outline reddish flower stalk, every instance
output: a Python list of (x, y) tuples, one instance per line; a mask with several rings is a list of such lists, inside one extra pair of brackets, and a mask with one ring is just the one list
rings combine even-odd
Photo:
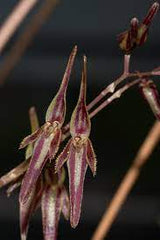
[(158, 120), (160, 120), (160, 97), (157, 89), (156, 86), (153, 81), (146, 78), (147, 79), (142, 79), (141, 83), (140, 84), (140, 88), (143, 95), (145, 99), (148, 103), (152, 111)]
[(89, 138), (91, 126), (90, 119), (87, 111), (86, 102), (86, 68), (87, 60), (84, 56), (84, 64), (82, 74), (80, 93), (77, 105), (72, 115), (70, 123), (70, 132), (72, 137), (67, 144), (63, 151), (56, 160), (56, 164), (55, 168), (58, 172), (62, 167), (67, 160), (67, 164), (69, 176), (70, 203), (71, 209), (70, 218), (71, 226), (75, 228), (78, 224), (80, 216), (81, 210), (81, 205), (83, 193), (83, 187), (85, 175), (88, 165), (95, 176), (96, 170), (96, 159), (92, 144)]
[(44, 166), (48, 160), (52, 160), (59, 149), (59, 145), (61, 141), (61, 128), (63, 124), (65, 118), (66, 108), (66, 92), (72, 68), (76, 54), (77, 50), (77, 46), (75, 46), (71, 53), (61, 85), (56, 95), (49, 106), (46, 115), (46, 123), (34, 133), (26, 137), (21, 143), (20, 148), (23, 148), (30, 143), (35, 142), (34, 146), (33, 153), (28, 169), (23, 180), (20, 195), (20, 202), (25, 203), (32, 188), (36, 182)]

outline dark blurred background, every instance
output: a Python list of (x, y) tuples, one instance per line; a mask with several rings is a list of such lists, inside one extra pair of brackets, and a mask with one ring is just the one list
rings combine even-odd
[[(69, 119), (78, 97), (83, 53), (88, 56), (88, 94), (87, 99), (88, 103), (108, 84), (122, 72), (123, 64), (123, 57), (116, 40), (116, 35), (128, 28), (130, 19), (136, 16), (141, 20), (146, 13), (153, 0), (128, 0), (115, 1), (95, 0), (67, 1), (61, 0), (54, 12), (38, 33), (25, 53), (0, 89), (0, 135), (1, 143), (0, 147), (1, 175), (8, 171), (24, 159), (24, 151), (18, 151), (19, 142), (30, 132), (28, 110), (32, 105), (36, 106), (41, 124), (44, 122), (44, 118), (47, 107), (57, 90), (63, 75), (69, 53), (74, 45), (78, 45), (79, 50), (67, 93), (67, 119)], [(136, 86), (123, 95), (120, 100), (116, 100), (112, 104), (97, 115), (92, 121), (92, 129), (91, 136), (96, 152), (98, 163), (97, 176), (93, 179), (89, 170), (88, 170), (85, 182), (84, 195), (81, 220), (78, 227), (74, 230), (62, 219), (60, 224), (59, 239), (90, 239), (92, 233), (101, 217), (103, 212), (113, 195), (130, 165), (139, 147), (155, 120), (153, 115), (141, 96)], [(107, 239), (155, 239), (160, 239), (160, 149), (158, 145), (143, 170), (137, 182), (115, 221)], [(160, 14), (158, 13), (151, 28), (149, 38), (145, 46), (135, 51), (131, 60), (131, 70), (149, 70), (160, 65)], [(8, 199), (2, 189), (0, 199), (0, 211), (1, 239), (19, 239), (18, 200), (18, 192)], [(4, 50), (0, 58), (2, 64), (15, 41), (43, 1), (40, 1), (20, 27)], [(40, 212), (32, 220), (29, 232), (29, 239), (42, 239)], [(0, 0), (0, 23), (4, 21), (18, 1)]]

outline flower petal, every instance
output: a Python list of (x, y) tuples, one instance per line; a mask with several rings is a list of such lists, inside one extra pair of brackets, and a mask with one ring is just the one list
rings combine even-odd
[(55, 136), (52, 141), (50, 145), (49, 154), (49, 159), (52, 160), (55, 156), (59, 148), (60, 142), (61, 142), (61, 138), (62, 134), (61, 129), (57, 129)]
[(70, 219), (69, 218), (70, 212), (69, 202), (69, 198), (68, 193), (65, 187), (63, 186), (61, 190), (62, 192), (61, 191), (62, 205), (62, 212), (66, 220)]
[(95, 155), (93, 147), (91, 142), (88, 138), (87, 145), (87, 162), (94, 176), (95, 176), (96, 172), (96, 166), (97, 162), (96, 159), (96, 155)]
[(66, 92), (68, 84), (68, 83), (73, 65), (77, 50), (77, 46), (75, 46), (72, 51), (70, 56), (68, 62), (64, 75), (62, 82), (57, 94), (56, 95), (50, 104), (46, 113), (46, 122), (52, 122), (57, 121), (62, 125), (64, 121), (66, 109), (66, 99), (65, 101), (66, 96)]
[(57, 238), (57, 230), (60, 216), (61, 208), (61, 192), (59, 188), (53, 188), (52, 185), (47, 185), (43, 193), (41, 204), (42, 212), (42, 217), (43, 229), (44, 239), (47, 240), (56, 240)]
[(46, 139), (45, 134), (44, 132), (40, 137), (35, 144), (32, 158), (31, 158), (29, 167), (25, 175), (22, 185), (20, 193), (20, 202), (25, 203), (28, 197), (28, 195), (32, 189), (32, 188), (36, 182), (43, 168), (43, 167), (48, 159), (48, 154), (50, 146), (51, 143), (54, 137), (54, 134), (52, 134), (48, 137)]
[(29, 164), (29, 162), (30, 161), (26, 160), (24, 161), (16, 167), (0, 178), (0, 188), (12, 182), (17, 180), (20, 176), (24, 174), (24, 173), (27, 169)]
[(69, 152), (70, 147), (72, 140), (73, 139), (70, 139), (67, 144), (63, 151), (61, 153), (56, 160), (55, 171), (57, 172), (61, 169), (63, 165), (67, 160)]
[(76, 149), (72, 143), (69, 156), (67, 164), (69, 177), (69, 181), (70, 199), (70, 205), (71, 209), (70, 218), (71, 225), (74, 229), (78, 224), (79, 220), (81, 211), (81, 205), (83, 193), (83, 188), (85, 175), (87, 168), (88, 165), (86, 161), (87, 155), (87, 147), (88, 146), (84, 145), (79, 149)]
[(36, 141), (42, 132), (43, 128), (39, 128), (39, 129), (35, 131), (35, 132), (30, 135), (29, 135), (23, 139), (21, 143), (20, 144), (19, 149), (21, 149), (27, 146), (27, 145)]

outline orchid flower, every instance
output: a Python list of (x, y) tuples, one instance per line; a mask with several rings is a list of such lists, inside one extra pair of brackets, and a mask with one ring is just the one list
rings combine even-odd
[[(41, 205), (42, 213), (42, 218), (44, 238), (46, 240), (51, 240), (49, 239), (56, 240), (57, 238), (57, 234), (58, 224), (60, 216), (61, 210), (64, 216), (68, 221), (69, 215), (69, 199), (68, 194), (63, 184), (65, 177), (65, 173), (63, 168), (58, 174), (55, 174), (55, 171), (46, 165), (33, 188), (28, 196), (27, 201), (23, 205), (20, 201), (20, 220), (21, 240), (26, 240), (29, 224), (30, 219), (33, 214)], [(27, 159), (24, 161), (8, 173), (0, 178), (0, 187), (2, 187), (10, 183), (11, 183), (10, 187), (7, 190), (8, 197), (14, 189), (21, 185), (24, 175), (28, 167), (32, 154), (33, 144), (29, 144), (27, 148), (25, 154)], [(32, 132), (36, 131), (38, 129), (39, 125), (36, 113), (35, 108), (32, 107), (29, 112), (30, 119)]]
[(156, 86), (152, 80), (146, 79), (142, 79), (141, 83), (140, 84), (140, 88), (143, 96), (148, 103), (152, 111), (157, 119), (160, 120), (160, 97), (157, 89)]
[(30, 192), (27, 200), (24, 204), (20, 203), (20, 222), (21, 236), (21, 240), (26, 240), (28, 229), (30, 219), (34, 212), (41, 206), (42, 214), (42, 220), (44, 240), (57, 240), (57, 232), (61, 211), (67, 221), (69, 217), (69, 199), (68, 194), (63, 184), (65, 175), (64, 169), (57, 174), (55, 174), (55, 170), (50, 167), (46, 165), (36, 183)]
[(151, 23), (159, 8), (159, 3), (157, 2), (155, 2), (150, 8), (146, 16), (140, 25), (139, 26), (138, 20), (137, 18), (133, 18), (131, 21), (130, 30), (128, 30), (118, 35), (118, 40), (120, 48), (126, 52), (126, 54), (130, 54), (131, 52), (135, 47), (143, 45), (146, 41), (147, 40), (149, 27)]
[(91, 126), (89, 115), (87, 111), (86, 104), (86, 68), (87, 60), (84, 55), (84, 64), (82, 74), (81, 86), (80, 91), (78, 102), (74, 111), (71, 118), (70, 127), (70, 131), (72, 138), (71, 138), (62, 152), (56, 160), (56, 164), (55, 168), (58, 173), (64, 164), (67, 160), (67, 164), (69, 176), (70, 205), (71, 210), (70, 217), (71, 226), (76, 227), (79, 221), (81, 210), (81, 204), (82, 200), (84, 179), (88, 165), (95, 176), (96, 172), (96, 159), (92, 144), (89, 138)]
[(75, 46), (72, 51), (70, 56), (62, 82), (58, 92), (50, 104), (46, 113), (46, 123), (40, 128), (32, 134), (28, 136), (24, 139), (20, 145), (20, 148), (23, 148), (29, 144), (34, 143), (33, 153), (30, 162), (29, 166), (22, 183), (20, 194), (20, 202), (24, 204), (26, 202), (29, 195), (37, 181), (40, 174), (44, 166), (48, 160), (52, 160), (57, 152), (61, 141), (61, 128), (64, 122), (66, 110), (66, 92), (72, 68), (76, 54), (77, 50), (77, 46)]

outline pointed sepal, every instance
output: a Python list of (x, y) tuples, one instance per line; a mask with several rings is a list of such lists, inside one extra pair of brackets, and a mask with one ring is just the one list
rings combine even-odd
[(88, 138), (87, 145), (87, 162), (93, 174), (94, 177), (96, 174), (96, 166), (97, 164), (96, 157), (92, 144), (90, 140)]
[(87, 155), (87, 147), (88, 146), (84, 145), (79, 149), (76, 149), (72, 144), (70, 151), (69, 158), (67, 164), (69, 177), (69, 181), (70, 201), (70, 209), (71, 207), (70, 220), (71, 226), (74, 228), (78, 225), (80, 217), (81, 210), (81, 206), (83, 194), (83, 190), (84, 180), (87, 168), (88, 165), (86, 161)]
[(89, 116), (86, 105), (86, 90), (87, 72), (87, 60), (86, 56), (84, 56), (83, 63), (83, 67), (81, 83), (79, 98), (75, 109), (74, 110), (71, 117), (70, 126), (70, 131), (73, 138), (76, 137), (80, 136), (82, 141), (88, 137), (90, 133), (90, 131), (91, 125)]
[(20, 192), (20, 202), (25, 203), (28, 197), (28, 195), (32, 189), (32, 188), (35, 184), (44, 166), (48, 159), (48, 156), (50, 145), (53, 140), (55, 136), (54, 134), (50, 134), (49, 138), (45, 136), (45, 132), (43, 132), (43, 133), (39, 138), (35, 144), (32, 157), (27, 171), (23, 180)]
[(66, 110), (66, 92), (68, 85), (69, 80), (74, 61), (77, 51), (77, 46), (75, 46), (72, 51), (70, 56), (68, 62), (64, 75), (63, 79), (57, 94), (56, 95), (50, 104), (47, 110), (46, 115), (46, 122), (52, 122), (57, 121), (62, 125), (64, 121)]
[(66, 146), (59, 156), (57, 157), (55, 166), (55, 170), (56, 172), (60, 171), (60, 170), (66, 161), (67, 161), (69, 153), (70, 147), (72, 140), (73, 139), (70, 139), (67, 144)]
[(47, 240), (56, 240), (57, 238), (57, 232), (60, 215), (61, 209), (61, 190), (58, 188), (53, 188), (52, 185), (48, 185), (44, 190), (41, 203), (42, 215), (43, 231), (44, 239)]

